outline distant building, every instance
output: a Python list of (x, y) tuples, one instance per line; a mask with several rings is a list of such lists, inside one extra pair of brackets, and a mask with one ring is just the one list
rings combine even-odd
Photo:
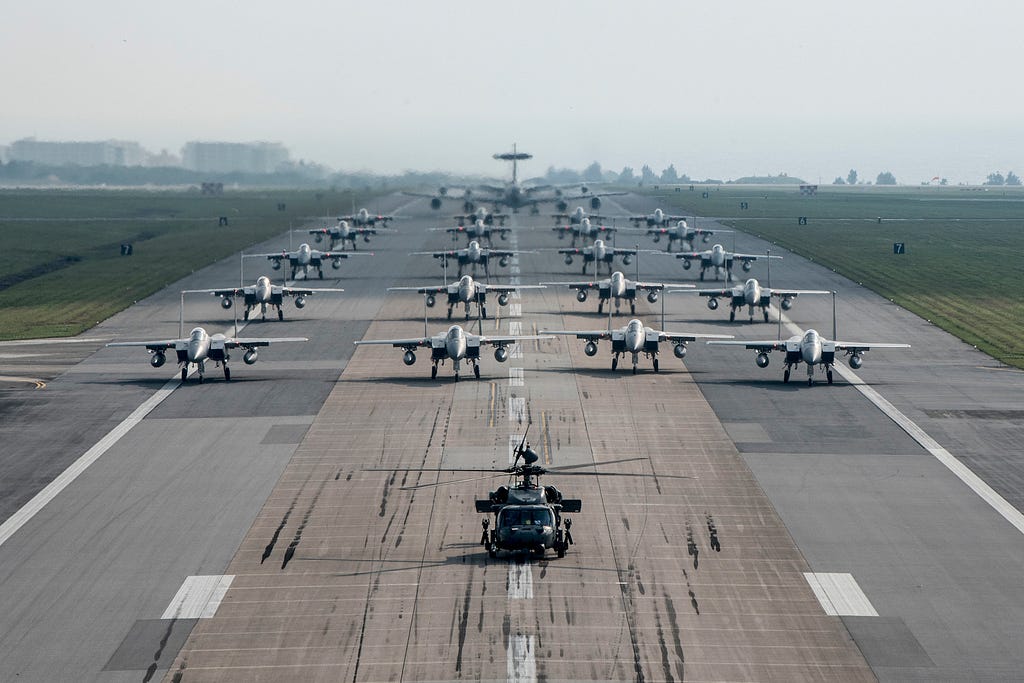
[(265, 142), (239, 143), (190, 141), (182, 149), (182, 160), (185, 168), (203, 172), (230, 172), (271, 173), (289, 161), (289, 152), (282, 144)]
[(182, 161), (179, 156), (169, 153), (167, 149), (162, 149), (160, 153), (150, 154), (146, 160), (145, 165), (149, 167), (182, 167)]
[(133, 166), (142, 165), (150, 155), (136, 142), (130, 141), (112, 140), (89, 142), (65, 141), (41, 141), (34, 138), (25, 138), (14, 142), (8, 147), (6, 156), (9, 161), (22, 161), (55, 166), (71, 165), (88, 166), (106, 165), (121, 166)]

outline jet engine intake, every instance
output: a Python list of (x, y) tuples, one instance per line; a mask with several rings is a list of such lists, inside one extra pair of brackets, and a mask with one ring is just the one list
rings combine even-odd
[(221, 302), (222, 308), (226, 309), (230, 309), (233, 304), (233, 300), (231, 296), (223, 296)]
[(863, 356), (859, 353), (855, 353), (850, 356), (849, 363), (850, 367), (856, 370), (862, 367), (863, 361)]
[(504, 362), (508, 359), (509, 355), (508, 349), (504, 346), (499, 346), (495, 348), (494, 355), (495, 360), (499, 362)]
[(306, 301), (305, 297), (301, 295), (295, 298), (295, 306), (300, 309), (306, 305)]
[(656, 290), (652, 290), (648, 292), (646, 299), (649, 303), (653, 304), (658, 301), (659, 295)]
[(597, 344), (593, 341), (588, 341), (584, 348), (585, 354), (592, 357), (597, 353), (598, 349)]
[(151, 355), (150, 362), (153, 368), (158, 368), (164, 365), (166, 361), (166, 355), (161, 351), (156, 351)]
[(718, 298), (710, 297), (707, 303), (707, 307), (711, 310), (715, 310), (719, 307), (719, 303), (717, 299)]
[(685, 343), (679, 343), (674, 346), (673, 352), (676, 357), (680, 359), (684, 358), (687, 352), (687, 348)]
[(244, 364), (250, 365), (254, 364), (258, 358), (258, 352), (253, 348), (249, 348), (245, 353), (243, 357)]
[(578, 290), (576, 295), (577, 301), (582, 303), (586, 301), (588, 297), (588, 293), (586, 289)]
[(759, 352), (755, 359), (756, 365), (760, 368), (764, 368), (768, 366), (770, 361), (768, 354), (764, 352)]
[(410, 350), (406, 350), (403, 356), (403, 361), (405, 365), (409, 366), (413, 365), (416, 361), (416, 356), (414, 352)]

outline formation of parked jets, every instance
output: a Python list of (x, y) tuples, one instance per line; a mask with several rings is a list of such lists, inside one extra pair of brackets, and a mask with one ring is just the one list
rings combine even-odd
[[(495, 232), (505, 241), (513, 228), (504, 224), (508, 216), (497, 212), (499, 207), (534, 207), (542, 201), (556, 202), (562, 212), (566, 200), (590, 197), (592, 209), (600, 206), (599, 196), (583, 188), (580, 196), (566, 196), (561, 189), (547, 186), (522, 187), (518, 182), (517, 162), (532, 157), (513, 148), (513, 152), (494, 155), (513, 164), (512, 182), (501, 188), (482, 186), (464, 191), (467, 213), (454, 217), (458, 225), (432, 229), (449, 232), (456, 241), (461, 233), (469, 239), (466, 248), (416, 252), (440, 260), (446, 275), (441, 284), (395, 287), (388, 290), (423, 294), (425, 310), (436, 305), (438, 296), (446, 299), (448, 320), (460, 306), (467, 320), (475, 313), (480, 320), (480, 335), (454, 325), (435, 335), (427, 334), (425, 317), (423, 337), (360, 340), (355, 344), (387, 344), (404, 350), (403, 363), (414, 365), (418, 348), (431, 348), (431, 378), (437, 378), (438, 366), (450, 360), (456, 381), (463, 362), (472, 365), (474, 375), (480, 378), (480, 348), (493, 345), (495, 360), (505, 362), (512, 346), (524, 341), (541, 341), (568, 334), (584, 341), (584, 354), (595, 356), (600, 341), (610, 341), (612, 370), (617, 369), (621, 357), (628, 357), (636, 374), (641, 355), (651, 359), (654, 371), (658, 373), (660, 344), (672, 343), (674, 356), (684, 359), (688, 343), (705, 338), (709, 345), (740, 346), (756, 351), (756, 365), (767, 367), (770, 352), (785, 353), (783, 382), (788, 382), (793, 368), (802, 363), (807, 367), (808, 384), (813, 384), (815, 368), (820, 367), (831, 385), (837, 352), (847, 354), (851, 368), (860, 368), (865, 353), (872, 348), (910, 348), (906, 343), (836, 341), (834, 304), (832, 340), (811, 329), (787, 339), (734, 340), (732, 335), (674, 332), (653, 328), (634, 317), (621, 327), (613, 328), (610, 317), (628, 303), (630, 315), (635, 316), (638, 293), (645, 292), (648, 303), (655, 304), (663, 292), (696, 294), (707, 299), (708, 309), (717, 310), (720, 299), (730, 306), (730, 321), (735, 321), (737, 312), (746, 309), (751, 323), (758, 308), (767, 323), (773, 299), (778, 302), (780, 327), (782, 312), (790, 310), (797, 296), (835, 294), (828, 291), (764, 286), (753, 276), (741, 284), (729, 285), (733, 264), (739, 262), (743, 271), (750, 271), (752, 262), (782, 258), (768, 254), (733, 253), (717, 243), (704, 252), (691, 250), (698, 236), (706, 242), (719, 231), (691, 228), (684, 217), (665, 213), (660, 208), (649, 214), (620, 217), (646, 227), (655, 244), (665, 237), (668, 251), (676, 240), (690, 248), (674, 255), (688, 271), (694, 261), (700, 264), (700, 281), (711, 268), (716, 279), (724, 274), (726, 287), (694, 289), (690, 283), (645, 281), (631, 278), (613, 267), (616, 257), (626, 266), (641, 252), (664, 253), (660, 251), (616, 247), (600, 237), (614, 234), (618, 228), (597, 223), (606, 217), (588, 214), (581, 205), (571, 213), (552, 214), (556, 221), (568, 221), (553, 228), (560, 238), (572, 234), (573, 246), (556, 250), (570, 266), (577, 256), (583, 260), (583, 275), (594, 264), (593, 280), (561, 282), (491, 284), (489, 264), (494, 259), (504, 268), (514, 257), (538, 251), (500, 250), (482, 246), (481, 239), (490, 243)], [(566, 287), (576, 292), (576, 300), (582, 303), (596, 290), (599, 315), (608, 304), (608, 328), (596, 330), (542, 330), (536, 335), (483, 335), (483, 320), (488, 318), (487, 296), (494, 293), (499, 307), (508, 305), (511, 297), (547, 286)], [(365, 208), (351, 215), (339, 217), (336, 227), (307, 229), (318, 243), (330, 239), (330, 249), (321, 251), (303, 242), (296, 250), (244, 255), (270, 260), (273, 270), (282, 270), (286, 261), (293, 281), (300, 271), (307, 280), (312, 269), (322, 278), (325, 261), (337, 270), (350, 256), (372, 256), (372, 252), (356, 252), (356, 241), (393, 230), (374, 227), (394, 220), (394, 216), (369, 213)], [(188, 336), (163, 340), (115, 342), (109, 345), (147, 347), (153, 367), (163, 366), (172, 350), (181, 368), (182, 382), (194, 365), (202, 382), (208, 361), (222, 366), (225, 379), (230, 379), (230, 350), (244, 349), (243, 360), (248, 365), (257, 361), (257, 347), (278, 343), (309, 341), (302, 337), (245, 338), (210, 332), (196, 326)], [(283, 298), (293, 297), (296, 308), (302, 309), (310, 295), (339, 292), (343, 289), (316, 289), (276, 284), (263, 274), (252, 285), (184, 291), (208, 293), (220, 297), (223, 309), (231, 309), (235, 298), (242, 298), (246, 322), (257, 308), (264, 321), (269, 307), (284, 321)], [(597, 279), (599, 264), (607, 266), (608, 278)], [(448, 281), (448, 263), (456, 264), (455, 280)], [(477, 202), (492, 204), (494, 211), (469, 205)], [(473, 278), (479, 266), (488, 283)], [(575, 246), (576, 239), (593, 241), (589, 246)], [(549, 190), (555, 194), (543, 198), (536, 193)]]

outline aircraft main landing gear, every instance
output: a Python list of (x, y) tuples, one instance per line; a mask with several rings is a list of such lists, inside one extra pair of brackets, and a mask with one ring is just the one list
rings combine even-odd
[(653, 368), (655, 373), (659, 373), (659, 362), (657, 358), (654, 358), (652, 362), (653, 364)]
[(284, 319), (283, 309), (279, 308), (278, 311), (278, 317), (279, 321), (283, 321)]
[(613, 371), (617, 369), (618, 361), (618, 357), (616, 356), (617, 357), (613, 357), (611, 366)]
[(187, 367), (183, 367), (181, 371), (181, 382), (186, 382), (187, 380), (188, 371)]
[(830, 370), (828, 370), (826, 374), (827, 382), (829, 385), (833, 384), (833, 372), (830, 368)]
[(431, 379), (436, 379), (438, 368), (437, 364), (436, 363), (432, 366), (431, 373)]
[(480, 379), (480, 369), (478, 364), (474, 364), (473, 369), (474, 375), (476, 379)]
[(230, 369), (229, 368), (226, 363), (223, 366), (224, 377), (226, 381), (230, 381), (231, 377)]
[(784, 383), (788, 383), (790, 379), (790, 374), (791, 372), (789, 368), (787, 367), (784, 372), (783, 381)]

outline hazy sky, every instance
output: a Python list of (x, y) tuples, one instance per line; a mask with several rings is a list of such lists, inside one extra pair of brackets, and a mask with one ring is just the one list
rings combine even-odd
[(382, 172), (441, 169), (502, 175), (506, 169), (489, 156), (516, 143), (536, 157), (523, 168), (527, 175), (543, 173), (548, 166), (582, 168), (595, 159), (611, 170), (648, 163), (658, 172), (670, 163), (697, 178), (786, 173), (825, 183), (855, 167), (864, 179), (888, 169), (906, 184), (944, 175), (952, 182), (981, 180), (992, 170), (1024, 172), (1024, 92), (1019, 83), (1024, 6), (1017, 2), (622, 2), (313, 2), (305, 1), (105, 2), (4, 0), (0, 33), (0, 145), (32, 134), (41, 139), (135, 139), (150, 149), (177, 152), (187, 140), (281, 141), (298, 157), (346, 170), (369, 169)]

